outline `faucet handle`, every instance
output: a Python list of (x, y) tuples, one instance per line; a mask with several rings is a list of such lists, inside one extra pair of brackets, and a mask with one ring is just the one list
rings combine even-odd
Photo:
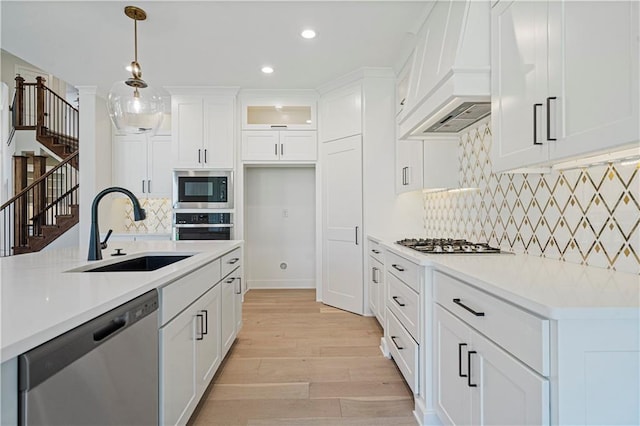
[(108, 247), (107, 242), (113, 232), (110, 228), (105, 237), (104, 242), (103, 240), (100, 244), (100, 248), (104, 250), (105, 249)]

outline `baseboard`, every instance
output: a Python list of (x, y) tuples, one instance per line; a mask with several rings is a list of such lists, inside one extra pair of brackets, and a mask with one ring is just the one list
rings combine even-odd
[(414, 416), (418, 422), (422, 426), (441, 426), (442, 423), (434, 410), (427, 410), (422, 400), (418, 398), (414, 398), (415, 400), (415, 407), (413, 412)]
[(248, 289), (316, 289), (315, 280), (310, 279), (308, 280), (247, 280)]

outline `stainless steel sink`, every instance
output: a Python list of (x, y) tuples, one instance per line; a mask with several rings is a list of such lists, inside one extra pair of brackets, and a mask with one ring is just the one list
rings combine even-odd
[(95, 268), (82, 270), (81, 272), (144, 272), (153, 271), (190, 257), (194, 254), (182, 254), (180, 255), (148, 255), (136, 258), (124, 260), (119, 262), (97, 267)]

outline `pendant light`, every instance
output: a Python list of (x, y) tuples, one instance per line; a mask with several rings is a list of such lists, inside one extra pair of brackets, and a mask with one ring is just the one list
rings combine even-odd
[(142, 79), (141, 67), (138, 61), (137, 36), (137, 22), (146, 20), (146, 11), (134, 6), (126, 6), (124, 10), (125, 15), (134, 20), (134, 61), (130, 64), (131, 77), (124, 81), (115, 82), (108, 95), (107, 107), (112, 121), (119, 132), (129, 134), (155, 132), (161, 124), (165, 111), (168, 111), (169, 96), (164, 90), (151, 87)]

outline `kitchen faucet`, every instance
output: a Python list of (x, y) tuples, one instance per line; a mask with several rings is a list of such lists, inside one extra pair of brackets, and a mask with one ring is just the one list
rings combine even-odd
[(140, 203), (134, 194), (125, 188), (117, 187), (110, 187), (103, 190), (94, 197), (91, 209), (91, 224), (89, 245), (88, 260), (101, 260), (102, 256), (101, 251), (107, 247), (107, 241), (111, 234), (112, 230), (109, 231), (104, 241), (100, 243), (100, 237), (98, 221), (98, 206), (101, 199), (107, 194), (115, 192), (120, 192), (128, 196), (133, 204), (134, 220), (138, 221), (146, 219), (146, 214), (145, 210), (141, 208)]

